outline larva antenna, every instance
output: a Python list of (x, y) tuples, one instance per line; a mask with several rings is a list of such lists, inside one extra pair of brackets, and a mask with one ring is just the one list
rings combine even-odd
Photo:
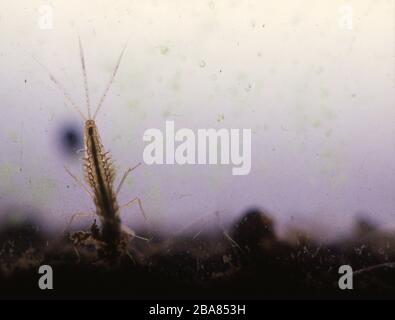
[(126, 43), (121, 52), (116, 65), (108, 83), (102, 96), (100, 100), (97, 108), (93, 116), (93, 119), (94, 121), (103, 103), (112, 84), (117, 72), (123, 55), (126, 49), (127, 45), (127, 43)]
[(80, 37), (78, 36), (79, 43), (80, 57), (81, 62), (82, 70), (84, 81), (84, 86), (86, 99), (86, 103), (88, 115), (88, 118), (91, 119), (91, 110), (90, 105), (89, 90), (88, 85), (87, 74), (86, 70), (84, 54), (82, 45)]
[(61, 84), (54, 76), (47, 67), (40, 62), (32, 55), (32, 58), (43, 68), (47, 71), (51, 80), (57, 87), (62, 93), (64, 97), (67, 101), (80, 115), (83, 119), (85, 122), (87, 119), (86, 117), (81, 110), (74, 102), (71, 98), (69, 94)]

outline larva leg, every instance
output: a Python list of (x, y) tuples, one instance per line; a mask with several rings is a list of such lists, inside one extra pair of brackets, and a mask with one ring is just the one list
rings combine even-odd
[(64, 167), (67, 173), (76, 181), (89, 196), (90, 196), (93, 200), (94, 196), (78, 177), (77, 177), (73, 174), (72, 174), (70, 170), (65, 166), (66, 167)]
[(129, 201), (125, 204), (121, 206), (120, 205), (120, 210), (121, 210), (130, 206), (134, 203), (137, 202), (139, 207), (140, 211), (142, 214), (145, 220), (147, 220), (147, 217), (143, 208), (142, 203), (140, 198), (137, 197)]
[(124, 232), (134, 238), (134, 237), (142, 240), (149, 241), (150, 241), (150, 239), (140, 236), (136, 235), (136, 234), (132, 229), (125, 225), (122, 225), (121, 227)]
[(116, 194), (117, 196), (126, 179), (130, 172), (137, 168), (137, 167), (141, 165), (141, 163), (138, 163), (137, 165), (131, 168), (128, 168), (124, 174), (116, 190)]
[(88, 212), (90, 213), (84, 212), (78, 212), (74, 214), (73, 214), (71, 218), (64, 231), (64, 233), (68, 231), (71, 225), (76, 218), (80, 218), (94, 216), (95, 213), (93, 212)]
[(76, 150), (76, 153), (79, 154), (83, 154), (88, 151), (86, 150), (88, 149), (80, 149)]

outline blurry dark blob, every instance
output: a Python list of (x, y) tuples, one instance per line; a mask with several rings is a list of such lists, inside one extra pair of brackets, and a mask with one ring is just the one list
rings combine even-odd
[(358, 213), (356, 218), (356, 222), (354, 228), (354, 236), (358, 239), (369, 236), (375, 232), (377, 231), (378, 227), (376, 223), (369, 218), (367, 214), (363, 213)]
[(79, 125), (78, 125), (68, 123), (61, 127), (58, 137), (58, 143), (61, 149), (64, 154), (71, 157), (75, 157), (78, 155), (78, 151), (83, 148), (83, 138), (82, 131)]
[(234, 226), (232, 232), (233, 239), (238, 243), (241, 248), (250, 251), (256, 250), (263, 244), (261, 243), (267, 241), (271, 242), (276, 239), (274, 228), (274, 223), (272, 219), (258, 209), (253, 208), (253, 209), (248, 210)]

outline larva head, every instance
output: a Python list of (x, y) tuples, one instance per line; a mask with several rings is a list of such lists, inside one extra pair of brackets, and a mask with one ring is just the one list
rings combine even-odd
[(100, 151), (98, 149), (101, 145), (99, 133), (96, 124), (94, 120), (90, 119), (89, 119), (85, 121), (84, 132), (84, 144), (87, 150), (91, 150), (93, 147), (96, 151)]
[(95, 121), (91, 119), (85, 121), (85, 126), (84, 133), (85, 137), (93, 137), (98, 135), (97, 128)]

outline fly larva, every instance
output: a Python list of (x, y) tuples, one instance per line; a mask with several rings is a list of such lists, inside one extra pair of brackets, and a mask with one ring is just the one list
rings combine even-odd
[[(95, 214), (99, 217), (101, 224), (101, 232), (98, 232), (95, 223), (92, 227), (91, 233), (82, 233), (81, 241), (90, 238), (103, 243), (106, 249), (106, 253), (113, 255), (118, 253), (122, 246), (124, 235), (135, 236), (134, 232), (121, 224), (120, 215), (120, 209), (137, 202), (142, 213), (146, 217), (141, 202), (138, 196), (122, 206), (118, 206), (117, 196), (127, 176), (134, 168), (127, 170), (123, 176), (117, 188), (114, 190), (115, 170), (109, 152), (105, 152), (103, 147), (95, 120), (111, 86), (118, 70), (123, 55), (126, 48), (126, 44), (120, 54), (113, 72), (95, 111), (92, 117), (91, 112), (87, 75), (83, 50), (80, 38), (79, 41), (80, 56), (83, 76), (87, 111), (87, 118), (83, 113), (79, 107), (73, 102), (70, 96), (63, 87), (49, 71), (50, 78), (62, 92), (66, 100), (82, 117), (84, 121), (84, 159), (83, 168), (85, 175), (85, 179), (89, 188), (66, 168), (65, 169), (73, 178), (92, 198), (96, 207)], [(78, 213), (71, 218), (69, 225), (77, 215), (82, 215)]]

